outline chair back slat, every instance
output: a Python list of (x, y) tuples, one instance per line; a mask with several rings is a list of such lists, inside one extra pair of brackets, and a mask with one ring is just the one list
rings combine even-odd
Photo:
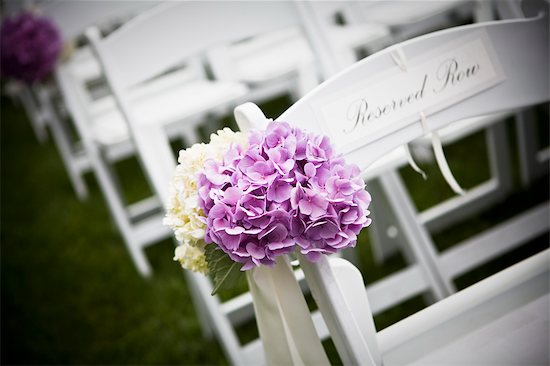
[(59, 28), (62, 35), (65, 40), (73, 39), (81, 35), (87, 27), (95, 25), (99, 22), (122, 20), (125, 18), (139, 13), (158, 4), (158, 1), (103, 1), (87, 0), (71, 1), (67, 0), (59, 1), (49, 1), (41, 1), (38, 5), (41, 13), (52, 19)]
[[(330, 136), (337, 148), (345, 154), (350, 161), (364, 169), (380, 157), (401, 145), (454, 121), (470, 117), (537, 104), (549, 100), (548, 71), (549, 61), (547, 15), (536, 18), (483, 23), (446, 30), (414, 39), (384, 50), (361, 61), (327, 81), (287, 110), (278, 119)], [(398, 66), (399, 56), (406, 65), (406, 72)], [(426, 116), (425, 124), (421, 123), (421, 111)]]

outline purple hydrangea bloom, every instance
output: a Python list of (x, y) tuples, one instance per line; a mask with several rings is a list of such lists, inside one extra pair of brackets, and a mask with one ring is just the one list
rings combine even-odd
[(335, 154), (327, 137), (307, 133), (284, 122), (271, 122), (265, 131), (254, 131), (249, 137), (249, 147), (244, 150), (237, 146), (232, 147), (222, 162), (209, 160), (199, 178), (199, 204), (207, 216), (206, 243), (216, 243), (232, 260), (243, 263), (242, 271), (262, 264), (274, 265), (276, 256), (291, 253), (296, 247), (313, 262), (322, 254), (330, 254), (342, 249), (355, 246), (358, 232), (370, 223), (368, 207), (371, 199), (365, 188), (357, 166), (345, 164), (344, 160)]
[(0, 28), (0, 74), (4, 77), (11, 77), (29, 83), (40, 81), (53, 69), (62, 48), (62, 41), (60, 33), (51, 20), (36, 15), (30, 11), (26, 11), (17, 16), (6, 18)]

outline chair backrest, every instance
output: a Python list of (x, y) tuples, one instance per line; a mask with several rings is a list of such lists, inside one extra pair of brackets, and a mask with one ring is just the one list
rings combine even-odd
[(81, 1), (59, 0), (47, 0), (43, 1), (35, 1), (35, 4), (39, 9), (42, 14), (52, 19), (59, 28), (62, 35), (65, 40), (70, 40), (82, 35), (86, 28), (94, 25), (107, 23), (122, 22), (132, 16), (148, 9), (159, 3), (159, 1), (138, 1), (134, 0), (126, 1), (99, 1), (87, 0)]
[[(410, 40), (375, 54), (345, 70), (315, 89), (292, 106), (277, 119), (328, 136), (349, 162), (357, 164), (364, 169), (377, 159), (401, 145), (459, 119), (538, 104), (549, 100), (549, 59), (548, 16), (542, 14), (534, 18), (483, 23), (450, 29)], [(362, 364), (379, 365), (381, 358), (377, 351), (375, 327), (367, 318), (371, 317), (368, 303), (354, 295), (350, 296), (350, 291), (330, 266), (326, 257), (314, 265), (301, 257), (302, 268), (344, 364)], [(263, 128), (267, 122), (259, 109), (237, 107), (236, 118), (241, 123)], [(362, 303), (364, 311), (355, 311), (355, 300)]]
[[(329, 135), (349, 161), (357, 164), (364, 169), (380, 157), (393, 149), (426, 133), (443, 127), (450, 122), (469, 117), (536, 104), (545, 101), (548, 95), (548, 37), (545, 18), (541, 16), (535, 19), (527, 19), (482, 23), (437, 32), (390, 47), (361, 61), (327, 81), (289, 108), (278, 119), (300, 124), (304, 128)], [(400, 63), (406, 63), (406, 72), (400, 67)], [(425, 124), (421, 120), (421, 112), (425, 117)]]
[[(99, 33), (91, 29), (88, 35), (102, 65), (111, 89), (135, 139), (140, 158), (149, 179), (162, 201), (166, 202), (167, 188), (166, 184), (175, 166), (175, 159), (172, 153), (164, 147), (147, 152), (140, 150), (139, 138), (145, 138), (133, 126), (136, 120), (127, 95), (128, 88), (162, 73), (192, 57), (205, 53), (211, 47), (240, 40), (266, 32), (293, 26), (301, 27), (300, 19), (293, 2), (196, 2), (176, 2), (163, 4), (135, 18), (104, 39), (100, 39)], [(159, 159), (160, 154), (164, 154), (163, 158)]]

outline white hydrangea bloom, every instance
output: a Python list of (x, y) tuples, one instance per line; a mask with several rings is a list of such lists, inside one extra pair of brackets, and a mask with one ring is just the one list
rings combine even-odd
[(206, 273), (207, 269), (204, 254), (204, 237), (206, 224), (200, 219), (205, 217), (199, 206), (198, 197), (198, 174), (204, 167), (206, 161), (210, 159), (220, 161), (233, 143), (246, 148), (248, 144), (246, 135), (240, 132), (233, 132), (228, 127), (211, 135), (211, 140), (209, 144), (199, 143), (179, 152), (178, 163), (170, 187), (170, 198), (164, 224), (173, 228), (176, 239), (182, 244), (176, 248), (175, 260), (179, 260), (183, 267), (191, 270)]
[(207, 264), (204, 253), (200, 248), (191, 246), (189, 245), (183, 244), (176, 247), (175, 252), (174, 260), (179, 261), (182, 267), (193, 271), (207, 274)]

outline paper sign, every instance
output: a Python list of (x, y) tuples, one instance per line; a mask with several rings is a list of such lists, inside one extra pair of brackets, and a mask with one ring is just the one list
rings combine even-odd
[(333, 94), (319, 100), (313, 106), (321, 122), (321, 127), (340, 151), (344, 153), (357, 149), (366, 143), (418, 120), (421, 111), (427, 116), (468, 98), (501, 82), (505, 78), (487, 35), (482, 29), (464, 38), (438, 48), (414, 59), (406, 59), (407, 71), (401, 70), (396, 61), (395, 69), (390, 69), (388, 75), (373, 77), (356, 83), (348, 89)]

